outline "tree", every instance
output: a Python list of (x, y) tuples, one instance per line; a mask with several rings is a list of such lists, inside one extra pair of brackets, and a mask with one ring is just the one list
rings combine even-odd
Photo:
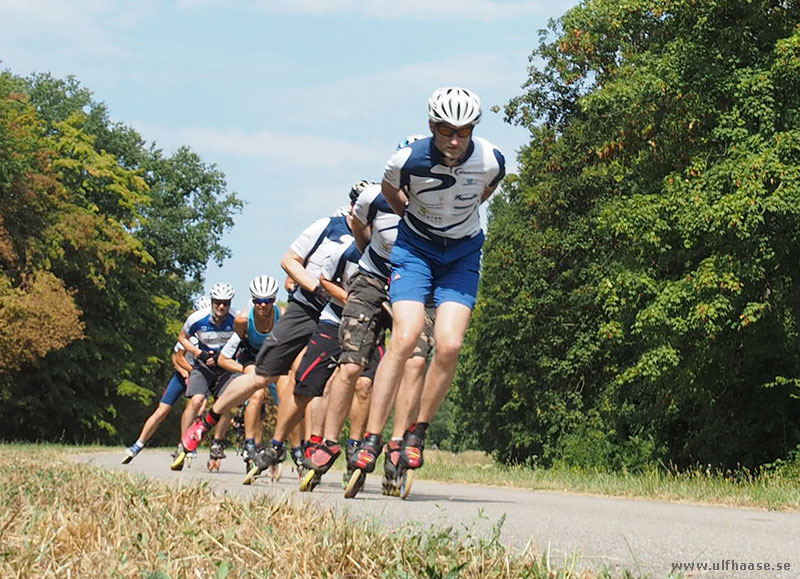
[[(525, 94), (508, 103), (506, 117), (531, 129), (532, 141), (521, 153), (521, 176), (491, 208), (494, 214), (485, 256), (482, 294), (468, 338), (468, 358), (458, 382), (467, 427), (478, 431), (484, 447), (511, 461), (535, 455), (550, 461), (629, 468), (657, 460), (677, 463), (762, 464), (785, 455), (800, 444), (799, 363), (800, 294), (798, 240), (800, 200), (797, 86), (800, 81), (800, 15), (794, 2), (661, 0), (599, 1), (584, 2), (553, 23), (534, 52)], [(486, 397), (490, 402), (484, 410), (475, 402)]]
[[(9, 276), (6, 283), (17, 294), (26, 291), (31, 279), (41, 279), (59, 288), (80, 317), (73, 325), (81, 334), (37, 353), (24, 364), (0, 376), (3, 400), (0, 415), (8, 428), (6, 436), (28, 438), (108, 438), (117, 434), (120, 412), (136, 422), (155, 391), (159, 390), (170, 372), (168, 352), (175, 339), (176, 322), (185, 315), (191, 294), (201, 287), (203, 270), (209, 255), (220, 260), (228, 254), (219, 241), (242, 202), (225, 191), (224, 176), (185, 148), (168, 157), (153, 146), (148, 147), (134, 130), (109, 121), (105, 106), (92, 102), (90, 93), (71, 78), (63, 81), (39, 74), (26, 81), (6, 73), (2, 75), (0, 98), (6, 107), (16, 106), (22, 111), (9, 126), (16, 130), (26, 125), (26, 142), (7, 141), (8, 131), (0, 133), (13, 161), (4, 173), (10, 176), (5, 192), (27, 191), (29, 196), (3, 208), (3, 221), (23, 268)], [(20, 166), (19, 153), (26, 145), (39, 166)], [(17, 308), (28, 325), (35, 323), (40, 310)], [(8, 317), (12, 311), (5, 307), (0, 315)]]

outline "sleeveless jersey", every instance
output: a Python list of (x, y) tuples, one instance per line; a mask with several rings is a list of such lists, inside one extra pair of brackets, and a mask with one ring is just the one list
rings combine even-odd
[[(354, 241), (347, 245), (340, 247), (326, 262), (323, 267), (322, 274), (324, 278), (341, 286), (347, 291), (351, 277), (359, 268), (358, 264), (361, 255)], [(321, 312), (319, 322), (337, 325), (341, 322), (341, 316), (344, 305), (333, 297)]]
[[(318, 279), (322, 268), (327, 258), (343, 244), (350, 244), (354, 239), (345, 216), (334, 216), (318, 220), (303, 231), (290, 247), (296, 254), (302, 258), (307, 273), (314, 279)], [(317, 311), (321, 311), (325, 304), (318, 304), (311, 293), (299, 287), (289, 296), (289, 301), (294, 301), (310, 307)]]
[(455, 240), (473, 237), (481, 231), (479, 208), (483, 189), (497, 185), (505, 174), (505, 160), (501, 152), (488, 141), (479, 137), (473, 137), (463, 162), (455, 167), (446, 166), (442, 155), (434, 145), (432, 137), (417, 141), (395, 152), (388, 162), (384, 174), (384, 180), (394, 187), (405, 189), (408, 195), (409, 203), (403, 218), (412, 231), (426, 239), (445, 245)]
[(280, 317), (280, 310), (277, 304), (273, 304), (274, 314), (273, 329), (265, 333), (260, 333), (256, 328), (254, 316), (254, 306), (251, 306), (248, 316), (248, 321), (246, 333), (246, 339), (247, 345), (255, 354), (259, 351), (264, 341), (274, 330)]

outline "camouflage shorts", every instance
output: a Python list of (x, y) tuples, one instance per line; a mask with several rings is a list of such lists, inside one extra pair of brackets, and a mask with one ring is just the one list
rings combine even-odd
[(350, 279), (348, 298), (342, 313), (339, 331), (339, 339), (342, 351), (339, 359), (339, 363), (354, 363), (366, 368), (374, 349), (380, 341), (386, 330), (391, 327), (391, 319), (385, 308), (388, 308), (388, 289), (385, 282), (370, 275), (359, 272)]
[(425, 317), (425, 322), (422, 333), (418, 341), (412, 354), (412, 357), (422, 357), (427, 358), (434, 348), (434, 335), (433, 331), (435, 316), (435, 308), (432, 306), (426, 306)]

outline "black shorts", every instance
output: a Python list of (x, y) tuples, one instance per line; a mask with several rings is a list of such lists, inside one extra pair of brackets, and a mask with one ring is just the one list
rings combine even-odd
[(275, 328), (262, 345), (255, 362), (256, 374), (269, 377), (288, 374), (295, 359), (301, 350), (306, 346), (318, 323), (319, 313), (309, 307), (294, 301), (290, 301), (285, 314), (281, 316)]
[(234, 374), (216, 366), (210, 367), (199, 360), (196, 360), (187, 384), (186, 397), (190, 398), (199, 394), (206, 397), (213, 396), (217, 398), (225, 391)]
[(251, 365), (255, 364), (258, 353), (247, 347), (242, 347), (239, 351), (236, 356), (236, 361), (241, 364), (244, 369)]
[(320, 323), (307, 344), (307, 349), (295, 375), (296, 381), (295, 394), (304, 397), (316, 397), (322, 395), (326, 384), (336, 368), (338, 358), (341, 352), (338, 336), (338, 328), (335, 324)]
[(361, 375), (361, 376), (366, 377), (373, 381), (379, 364), (385, 352), (385, 338), (383, 338), (378, 346), (374, 348), (368, 365)]

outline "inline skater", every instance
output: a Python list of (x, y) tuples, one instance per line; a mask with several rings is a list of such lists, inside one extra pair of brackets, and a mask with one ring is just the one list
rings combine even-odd
[[(137, 439), (125, 452), (127, 456), (123, 459), (122, 464), (128, 464), (139, 454), (149, 440), (155, 433), (163, 421), (169, 414), (178, 398), (185, 393), (187, 380), (192, 369), (195, 357), (188, 353), (181, 343), (177, 342), (173, 348), (171, 358), (174, 369), (173, 375), (164, 391), (156, 409), (145, 422)], [(194, 311), (210, 309), (211, 303), (209, 297), (203, 296), (194, 301)], [(181, 433), (190, 424), (182, 425)], [(192, 338), (196, 344), (196, 339)]]
[[(414, 469), (422, 466), (426, 431), (452, 382), (462, 341), (477, 296), (481, 250), (484, 238), (479, 216), (479, 206), (492, 195), (505, 173), (504, 159), (500, 151), (485, 139), (472, 135), (481, 117), (481, 104), (477, 95), (463, 88), (447, 87), (435, 90), (428, 101), (429, 126), (432, 135), (397, 151), (388, 162), (382, 183), (382, 192), (387, 202), (401, 219), (391, 257), (392, 268), (390, 290), (393, 316), (392, 339), (377, 371), (364, 444), (350, 464), (364, 474), (372, 472), (382, 449), (381, 435), (402, 377), (404, 366), (414, 349), (425, 324), (425, 303), (431, 295), (437, 310), (434, 328), (435, 352), (426, 374), (417, 422), (408, 429), (398, 459), (403, 468)], [(345, 496), (356, 496), (360, 476), (354, 474)]]
[[(339, 361), (339, 371), (331, 384), (328, 409), (325, 419), (324, 444), (305, 463), (308, 468), (313, 468), (319, 478), (330, 469), (340, 452), (338, 438), (349, 410), (351, 418), (350, 438), (346, 448), (347, 463), (360, 446), (369, 409), (362, 407), (369, 404), (375, 368), (380, 359), (379, 349), (391, 320), (388, 305), (389, 256), (396, 237), (399, 218), (387, 204), (377, 183), (361, 180), (351, 192), (354, 208), (353, 232), (362, 254), (357, 272), (350, 282), (348, 299), (343, 311), (339, 335), (342, 351)], [(426, 351), (423, 338), (418, 352), (408, 363), (410, 374), (418, 376), (424, 370)], [(418, 137), (409, 137), (399, 148), (413, 141)], [(344, 476), (349, 481), (351, 473), (347, 470)]]
[[(211, 309), (198, 311), (188, 317), (179, 334), (179, 341), (196, 359), (187, 384), (186, 394), (189, 399), (184, 415), (198, 416), (210, 395), (218, 398), (224, 391), (232, 376), (230, 372), (218, 366), (217, 361), (222, 348), (232, 335), (235, 316), (230, 311), (231, 301), (235, 294), (233, 287), (226, 283), (217, 283), (210, 289)], [(210, 449), (210, 457), (209, 466), (217, 465), (224, 456), (224, 437), (231, 418), (229, 413), (218, 423)], [(185, 457), (186, 449), (179, 444), (176, 455)], [(184, 464), (182, 459), (180, 464), (173, 464), (173, 470), (180, 470)], [(190, 337), (196, 337), (198, 345), (192, 344)], [(195, 451), (196, 447), (189, 450)]]
[[(255, 359), (264, 341), (273, 330), (279, 319), (282, 312), (275, 299), (280, 286), (275, 279), (265, 274), (252, 279), (249, 285), (251, 297), (251, 306), (239, 312), (234, 319), (234, 332), (219, 354), (218, 365), (233, 374), (249, 374), (255, 371)], [(246, 471), (250, 470), (250, 463), (256, 451), (256, 445), (261, 439), (262, 424), (261, 419), (262, 407), (265, 400), (266, 389), (261, 389), (253, 394), (247, 401), (244, 412), (244, 439), (243, 458), (246, 464)]]
[[(321, 268), (325, 261), (340, 245), (352, 243), (351, 220), (350, 215), (337, 215), (316, 221), (303, 231), (283, 256), (281, 266), (297, 285), (289, 298), (289, 306), (274, 331), (264, 342), (256, 360), (254, 373), (240, 376), (233, 380), (224, 394), (216, 400), (211, 409), (188, 429), (182, 439), (183, 448), (189, 452), (195, 449), (206, 432), (218, 423), (224, 414), (255, 392), (289, 372), (296, 357), (303, 349), (316, 328), (321, 310), (327, 303), (329, 295), (319, 280)], [(276, 449), (281, 463), (286, 454), (282, 440), (273, 442), (266, 447)], [(279, 413), (293, 413), (292, 397), (287, 397), (287, 403), (279, 404)], [(174, 460), (176, 466), (182, 462), (185, 452)]]
[[(292, 398), (287, 403), (287, 407), (292, 408), (291, 412), (279, 412), (277, 425), (272, 437), (272, 441), (282, 441), (286, 435), (302, 418), (308, 404), (315, 398), (322, 397), (327, 383), (336, 368), (336, 362), (340, 351), (338, 337), (338, 329), (342, 309), (347, 298), (346, 288), (352, 273), (356, 270), (360, 253), (352, 241), (348, 244), (342, 244), (329, 258), (323, 266), (320, 276), (320, 282), (332, 297), (321, 313), (317, 328), (309, 340), (305, 354), (296, 372), (296, 384)], [(251, 471), (253, 475), (277, 462), (278, 453), (273, 446), (262, 450), (255, 460), (255, 468)], [(312, 430), (310, 440), (314, 444), (319, 433)], [(305, 485), (301, 483), (301, 490), (306, 490)], [(307, 484), (311, 481), (302, 480)]]

